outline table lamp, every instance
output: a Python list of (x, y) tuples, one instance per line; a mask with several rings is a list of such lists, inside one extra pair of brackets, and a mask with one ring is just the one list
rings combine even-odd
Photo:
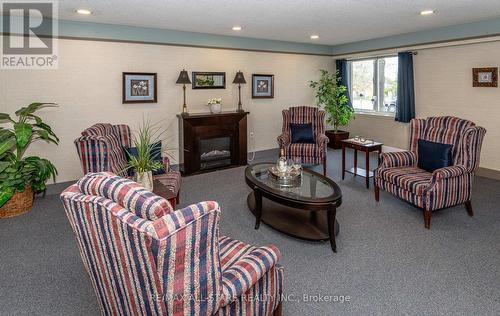
[(184, 68), (180, 73), (178, 79), (177, 78), (176, 84), (183, 84), (183, 102), (182, 115), (187, 115), (188, 113), (186, 103), (186, 84), (191, 84), (188, 73), (187, 72)]

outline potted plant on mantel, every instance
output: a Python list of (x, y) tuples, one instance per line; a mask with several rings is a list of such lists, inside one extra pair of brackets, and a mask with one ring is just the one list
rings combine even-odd
[(0, 218), (12, 217), (28, 212), (32, 206), (34, 193), (44, 192), (46, 188), (46, 182), (50, 177), (55, 181), (57, 171), (55, 167), (49, 160), (35, 156), (24, 157), (25, 152), (32, 143), (41, 140), (58, 145), (59, 139), (54, 133), (49, 125), (45, 124), (40, 117), (34, 114), (38, 110), (45, 107), (50, 107), (57, 106), (53, 103), (41, 103), (37, 102), (21, 108), (14, 113), (18, 117), (17, 121), (11, 118), (9, 114), (4, 113), (0, 113), (0, 124), (11, 124), (12, 128), (0, 127)]
[(162, 131), (156, 124), (152, 124), (149, 120), (144, 119), (136, 134), (134, 134), (132, 141), (135, 147), (133, 152), (128, 148), (128, 153), (129, 159), (127, 169), (134, 169), (135, 182), (136, 181), (149, 191), (153, 191), (153, 172), (162, 168), (163, 166), (162, 162), (155, 159), (154, 149), (158, 142), (161, 142), (160, 137)]
[(348, 98), (346, 94), (348, 89), (344, 86), (339, 84), (339, 78), (337, 74), (338, 73), (332, 74), (325, 70), (321, 70), (321, 77), (319, 81), (311, 81), (310, 86), (315, 89), (318, 106), (323, 108), (327, 115), (327, 123), (334, 126), (334, 131), (329, 130), (325, 133), (330, 139), (328, 146), (337, 149), (341, 148), (340, 140), (349, 139), (349, 132), (340, 130), (337, 128), (340, 126), (346, 126), (353, 117), (354, 119), (354, 110), (349, 104)]

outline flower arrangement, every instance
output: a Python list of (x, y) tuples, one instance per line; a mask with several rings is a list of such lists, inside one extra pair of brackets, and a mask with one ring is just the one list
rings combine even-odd
[(208, 100), (207, 106), (210, 106), (214, 104), (222, 104), (222, 98), (212, 98)]

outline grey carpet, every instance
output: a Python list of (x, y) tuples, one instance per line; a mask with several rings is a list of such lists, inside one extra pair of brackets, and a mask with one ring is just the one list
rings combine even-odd
[[(281, 264), (286, 268), (285, 292), (289, 301), (284, 303), (284, 315), (466, 315), (498, 315), (500, 311), (500, 216), (498, 205), (500, 198), (500, 182), (478, 177), (474, 185), (473, 200), (476, 215), (470, 219), (462, 205), (433, 214), (431, 230), (424, 230), (421, 212), (384, 192), (379, 203), (375, 203), (372, 190), (365, 189), (363, 178), (353, 178), (349, 173), (344, 181), (340, 180), (340, 151), (329, 151), (328, 175), (340, 184), (343, 194), (343, 203), (337, 214), (341, 229), (337, 239), (338, 253), (333, 254), (327, 242), (319, 243), (306, 242), (285, 236), (264, 225), (258, 230), (253, 229), (254, 219), (246, 207), (246, 196), (250, 191), (244, 181), (244, 167), (183, 178), (181, 206), (208, 199), (220, 202), (222, 209), (221, 233), (257, 245), (275, 243), (282, 252)], [(84, 271), (75, 242), (58, 196), (62, 186), (54, 185), (46, 197), (37, 199), (33, 211), (17, 218), (0, 220), (0, 314), (65, 315), (98, 315), (97, 302), (88, 278)], [(350, 302), (313, 302), (304, 300), (304, 295), (320, 296), (350, 296)], [(276, 151), (259, 152), (255, 161), (275, 161)]]

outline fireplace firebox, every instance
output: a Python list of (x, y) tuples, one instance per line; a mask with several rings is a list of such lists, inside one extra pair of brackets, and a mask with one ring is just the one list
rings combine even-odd
[(247, 118), (248, 112), (224, 112), (218, 114), (204, 113), (184, 115), (178, 115), (179, 119), (179, 142), (180, 146), (181, 172), (186, 175), (199, 173), (221, 168), (225, 168), (233, 166), (247, 165)]
[(228, 136), (224, 136), (222, 137), (217, 137), (199, 140), (200, 153), (200, 170), (204, 170), (221, 167), (227, 166), (231, 166), (231, 138)]

